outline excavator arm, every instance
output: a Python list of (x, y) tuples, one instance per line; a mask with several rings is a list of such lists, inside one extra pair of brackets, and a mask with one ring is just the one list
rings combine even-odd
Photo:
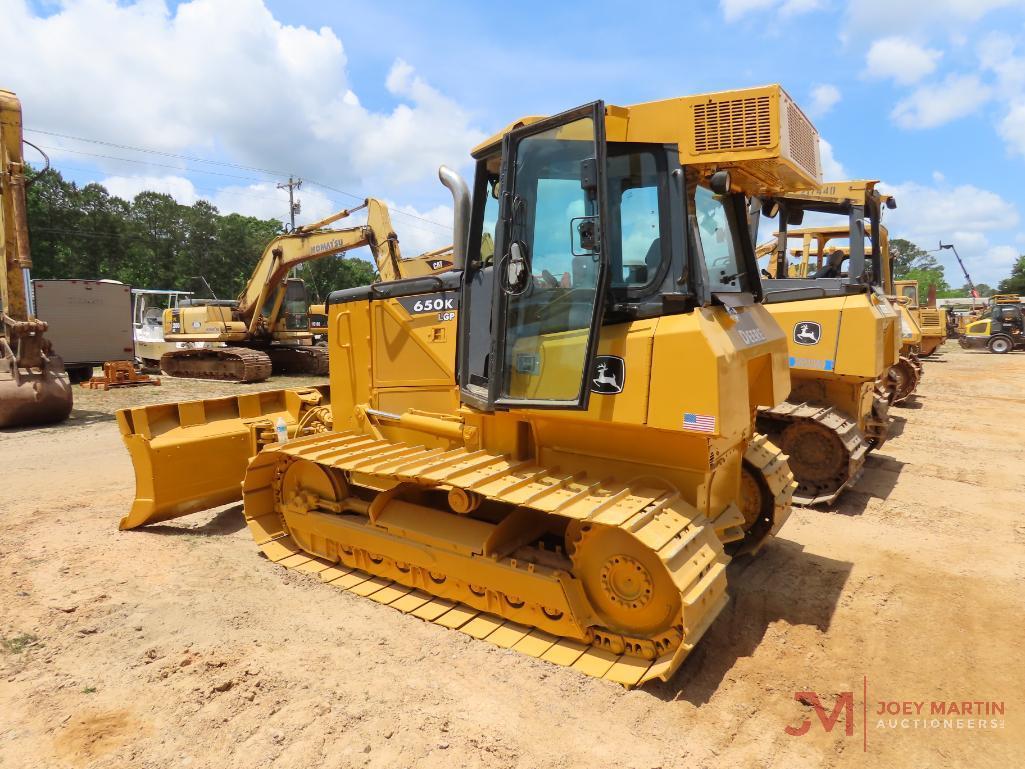
[[(262, 317), (268, 328), (274, 328), (283, 298), (282, 281), (292, 268), (304, 263), (341, 254), (365, 246), (369, 247), (383, 279), (397, 270), (398, 263), (401, 258), (397, 236), (392, 228), (387, 208), (384, 203), (369, 197), (361, 206), (340, 211), (326, 218), (278, 236), (267, 245), (239, 300), (237, 309), (240, 319), (246, 323), (250, 334), (255, 333)], [(367, 225), (347, 228), (333, 229), (328, 226), (365, 208), (368, 212)]]
[(70, 385), (61, 359), (52, 353), (50, 342), (44, 337), (48, 325), (34, 316), (30, 275), (31, 264), (28, 231), (21, 103), (12, 91), (0, 90), (0, 427), (61, 421), (69, 415), (72, 405)]

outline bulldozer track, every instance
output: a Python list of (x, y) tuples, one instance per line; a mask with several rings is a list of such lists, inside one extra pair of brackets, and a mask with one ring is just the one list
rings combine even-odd
[(775, 535), (788, 518), (792, 509), (792, 500), (798, 486), (787, 462), (788, 458), (765, 434), (756, 433), (745, 449), (742, 486), (743, 491), (748, 491), (747, 483), (751, 483), (752, 499), (744, 498), (743, 512), (745, 518), (746, 534), (745, 539), (728, 549), (731, 555), (756, 554), (769, 537)]
[(898, 361), (891, 369), (893, 373), (894, 387), (895, 391), (892, 405), (899, 405), (906, 402), (915, 392), (920, 381), (922, 368), (920, 363), (916, 366), (914, 361), (910, 357), (901, 355)]
[[(616, 483), (483, 451), (434, 449), (344, 432), (309, 437), (266, 449), (252, 460), (243, 485), (244, 513), (255, 542), (271, 561), (292, 569), (318, 574), (323, 581), (418, 617), (532, 656), (628, 686), (670, 677), (727, 603), (724, 540), (740, 539), (743, 516), (732, 506), (711, 522), (672, 490), (644, 481)], [(495, 525), (439, 507), (422, 507), (398, 521), (390, 514), (401, 492), (411, 487), (434, 493), (447, 491), (471, 511), (485, 500), (508, 511)], [(366, 498), (363, 514), (353, 514), (353, 497), (335, 503), (289, 484), (291, 478), (324, 471), (325, 489), (348, 482)], [(623, 632), (601, 625), (601, 610), (620, 616), (663, 604), (676, 607), (644, 634)], [(456, 553), (459, 533), (493, 525), (487, 541), (514, 533), (515, 545), (502, 552), (485, 548)], [(547, 549), (535, 534), (523, 539), (523, 532), (558, 519), (567, 529), (565, 553)], [(492, 583), (474, 584), (465, 574), (496, 575)]]
[[(788, 400), (771, 409), (760, 409), (757, 418), (757, 429), (768, 436), (787, 453), (789, 467), (798, 485), (793, 495), (793, 504), (808, 506), (833, 503), (844, 489), (852, 485), (860, 478), (870, 444), (856, 424), (832, 407)], [(832, 462), (825, 475), (815, 473), (813, 468), (804, 466), (804, 460), (820, 451), (833, 451)], [(801, 446), (800, 442), (810, 435), (817, 435), (826, 446)]]
[(165, 353), (160, 359), (160, 368), (168, 376), (176, 377), (226, 381), (236, 381), (241, 383), (265, 381), (272, 373), (271, 359), (262, 351), (241, 347), (183, 349)]
[(329, 368), (328, 348), (319, 346), (273, 346), (265, 350), (270, 358), (274, 373), (279, 374), (288, 374), (327, 375)]

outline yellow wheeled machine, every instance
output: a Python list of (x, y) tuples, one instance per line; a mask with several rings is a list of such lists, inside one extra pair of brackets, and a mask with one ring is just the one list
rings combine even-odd
[(25, 192), (26, 186), (21, 103), (14, 93), (0, 89), (0, 428), (58, 422), (69, 417), (73, 400), (69, 379), (62, 360), (45, 337), (48, 323), (35, 317), (30, 273), (31, 265)]
[[(882, 273), (880, 236), (882, 208), (896, 204), (879, 194), (873, 181), (828, 182), (812, 192), (777, 197), (763, 202), (764, 213), (778, 213), (780, 227), (773, 245), (758, 250), (771, 256), (773, 269), (762, 271), (766, 306), (788, 338), (792, 391), (784, 403), (761, 410), (757, 427), (784, 450), (798, 486), (794, 501), (806, 505), (831, 503), (860, 477), (868, 451), (886, 441), (889, 407), (896, 394), (889, 371), (899, 361), (900, 339), (896, 312), (877, 284)], [(806, 277), (777, 278), (772, 275), (791, 275), (786, 245), (791, 237), (819, 243), (815, 269), (806, 270)], [(789, 231), (788, 223), (800, 224), (806, 212), (844, 216), (847, 221), (835, 231)], [(827, 243), (841, 236), (848, 240), (846, 248), (827, 251)], [(810, 245), (804, 245), (806, 267)]]
[(967, 349), (987, 349), (992, 353), (1005, 354), (1014, 350), (1025, 349), (1025, 309), (1018, 295), (996, 295), (991, 297), (988, 317), (983, 317), (967, 324), (965, 332), (959, 338), (959, 345)]
[[(628, 685), (669, 678), (724, 606), (729, 554), (754, 551), (789, 515), (793, 481), (780, 450), (752, 432), (755, 410), (780, 403), (789, 390), (786, 341), (762, 303), (745, 196), (779, 194), (818, 182), (818, 141), (813, 127), (778, 85), (621, 107), (595, 102), (547, 119), (523, 118), (476, 148), (472, 199), (458, 175), (442, 169), (455, 201), (454, 271), (334, 292), (327, 303), (331, 387), (124, 410), (117, 417), (136, 469), (137, 499), (122, 529), (236, 500), (241, 488), (248, 527), (267, 558), (402, 611), (518, 651)], [(274, 443), (274, 425), (286, 427), (290, 442)]]

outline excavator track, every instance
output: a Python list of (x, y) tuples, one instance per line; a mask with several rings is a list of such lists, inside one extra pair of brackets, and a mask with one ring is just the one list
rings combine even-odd
[(788, 465), (798, 486), (793, 495), (793, 503), (804, 506), (832, 503), (844, 489), (852, 485), (860, 478), (870, 444), (857, 425), (832, 407), (788, 400), (773, 408), (760, 410), (757, 419), (757, 429), (770, 437), (788, 457)]
[(275, 374), (301, 374), (318, 376), (328, 374), (329, 366), (328, 351), (326, 347), (318, 346), (271, 346), (265, 351), (269, 356)]
[(165, 353), (160, 359), (160, 368), (167, 376), (210, 380), (231, 381), (243, 383), (264, 381), (272, 374), (271, 358), (262, 351), (241, 347), (222, 347), (220, 348), (180, 349)]
[(318, 574), (323, 581), (427, 620), (529, 655), (628, 686), (669, 678), (725, 606), (727, 561), (722, 542), (742, 538), (742, 515), (733, 505), (711, 522), (672, 490), (643, 479), (621, 484), (484, 451), (431, 449), (348, 431), (308, 437), (265, 449), (251, 461), (243, 486), (245, 517), (257, 544), (270, 560), (285, 567)]
[(797, 484), (787, 462), (788, 457), (763, 434), (757, 432), (746, 448), (742, 465), (740, 510), (744, 517), (745, 539), (729, 545), (726, 550), (733, 556), (744, 554), (755, 555), (770, 536), (777, 533), (790, 514)]

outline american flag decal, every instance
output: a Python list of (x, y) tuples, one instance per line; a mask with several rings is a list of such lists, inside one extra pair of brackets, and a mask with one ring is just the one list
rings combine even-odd
[(715, 425), (716, 421), (715, 416), (690, 413), (685, 413), (683, 420), (683, 428), (689, 430), (707, 433), (716, 433)]

